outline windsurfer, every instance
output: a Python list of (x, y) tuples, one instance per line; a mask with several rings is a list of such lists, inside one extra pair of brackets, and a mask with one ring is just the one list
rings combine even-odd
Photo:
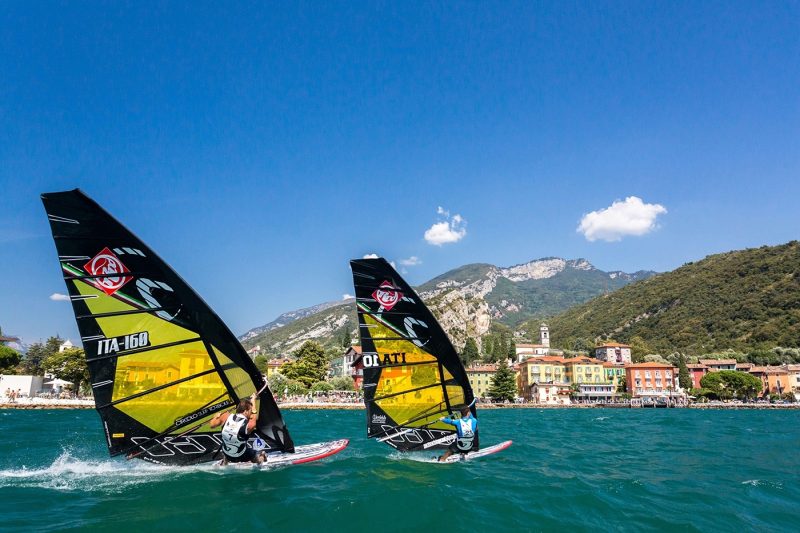
[(257, 412), (254, 407), (256, 396), (255, 394), (249, 399), (242, 399), (237, 406), (235, 415), (227, 411), (218, 414), (212, 418), (209, 424), (212, 428), (223, 426), (221, 431), (223, 458), (222, 464), (244, 462), (251, 462), (261, 464), (265, 459), (264, 451), (258, 452), (247, 446), (248, 435), (254, 431), (257, 421)]
[(441, 421), (447, 424), (455, 426), (457, 434), (456, 440), (450, 445), (448, 449), (438, 460), (442, 462), (455, 453), (465, 454), (469, 452), (478, 450), (478, 421), (472, 414), (469, 407), (466, 406), (461, 409), (461, 418), (453, 419), (446, 417), (439, 418)]

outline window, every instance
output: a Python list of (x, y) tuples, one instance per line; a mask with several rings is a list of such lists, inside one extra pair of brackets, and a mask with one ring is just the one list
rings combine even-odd
[(651, 373), (648, 369), (648, 371), (645, 371), (645, 378), (651, 378)]
[(655, 372), (655, 376), (658, 378), (662, 377), (661, 376), (661, 374), (660, 370), (656, 370)]

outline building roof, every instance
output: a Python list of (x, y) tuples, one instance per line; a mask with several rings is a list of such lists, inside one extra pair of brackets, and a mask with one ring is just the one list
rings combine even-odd
[(578, 356), (580, 357), (568, 358), (563, 359), (564, 364), (591, 364), (602, 365), (604, 362), (594, 358), (582, 356)]
[(630, 345), (627, 345), (619, 343), (604, 343), (604, 344), (596, 346), (595, 349), (614, 347), (614, 348), (618, 347), (625, 348), (630, 348)]
[(634, 363), (626, 364), (624, 368), (667, 368), (674, 369), (675, 367), (668, 363), (646, 362), (641, 363)]
[(755, 366), (748, 371), (751, 373), (761, 373), (766, 374), (779, 375), (788, 374), (788, 370), (786, 368), (779, 366), (765, 366), (755, 367)]
[(355, 352), (357, 354), (361, 354), (362, 352), (362, 347), (359, 345), (352, 345), (347, 349), (345, 353), (349, 352), (351, 350)]
[(686, 363), (687, 369), (692, 370), (708, 369), (709, 368), (705, 365), (700, 363), (688, 363), (687, 365)]
[(15, 337), (9, 337), (0, 335), (0, 342), (17, 342), (19, 339)]
[(476, 365), (468, 367), (466, 370), (468, 373), (473, 372), (497, 372), (498, 364), (485, 364), (483, 365)]
[(736, 366), (737, 369), (749, 369), (754, 367), (755, 365), (752, 363), (737, 363)]
[(286, 363), (291, 362), (291, 359), (287, 358), (282, 358), (284, 359), (272, 359), (266, 364), (270, 367), (279, 367)]
[(729, 365), (736, 365), (737, 363), (736, 359), (700, 359), (698, 363), (704, 364), (708, 366)]
[(531, 357), (526, 359), (520, 363), (520, 365), (533, 364), (551, 363), (555, 363), (564, 364), (564, 359), (559, 356), (542, 356), (540, 357)]

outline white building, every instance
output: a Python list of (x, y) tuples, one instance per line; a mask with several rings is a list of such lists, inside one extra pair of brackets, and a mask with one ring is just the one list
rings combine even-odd
[(631, 363), (631, 346), (618, 343), (606, 343), (595, 348), (595, 358), (607, 362), (620, 365)]
[(39, 392), (43, 390), (43, 376), (19, 375), (0, 375), (0, 396), (8, 397), (10, 391), (19, 391), (20, 397), (30, 397), (34, 396)]
[(71, 342), (68, 338), (66, 341), (59, 345), (59, 353), (63, 352), (68, 349), (74, 348), (75, 347)]
[(516, 352), (517, 362), (521, 362), (530, 357), (542, 357), (548, 355), (550, 352), (550, 345), (549, 328), (547, 324), (541, 323), (539, 330), (539, 344), (516, 344)]

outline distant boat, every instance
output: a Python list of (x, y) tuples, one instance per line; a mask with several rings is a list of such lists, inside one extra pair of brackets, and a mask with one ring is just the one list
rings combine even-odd
[(139, 459), (165, 465), (191, 465), (220, 459), (221, 433), (207, 424), (214, 415), (232, 408), (255, 392), (258, 416), (253, 438), (267, 453), (267, 464), (293, 464), (311, 461), (336, 453), (346, 447), (347, 440), (296, 447), (264, 378), (229, 329), (207, 304), (153, 251), (90, 198), (77, 190), (42, 195), (69, 295), (85, 350), (96, 408), (100, 416), (110, 455)]
[[(415, 292), (384, 258), (354, 260), (350, 262), (354, 283), (362, 351), (364, 399), (367, 413), (367, 435), (402, 452), (427, 451), (446, 448), (457, 439), (455, 427), (438, 420), (444, 415), (450, 416), (467, 406), (476, 417), (475, 399), (464, 367), (453, 345), (433, 315)], [(509, 446), (511, 441), (487, 449), (467, 454), (467, 458), (493, 453)]]

